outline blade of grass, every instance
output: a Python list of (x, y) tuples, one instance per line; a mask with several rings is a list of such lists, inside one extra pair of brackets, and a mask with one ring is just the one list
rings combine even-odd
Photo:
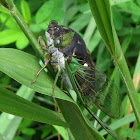
[(135, 86), (136, 91), (138, 91), (140, 87), (139, 88), (140, 84), (140, 51), (139, 54), (136, 65), (133, 77), (133, 81)]
[[(57, 101), (64, 117), (72, 133), (75, 138), (75, 139), (80, 140), (86, 140), (86, 139), (90, 140), (94, 140), (97, 139), (95, 140), (105, 139), (100, 135), (99, 135), (97, 131), (95, 129), (93, 130), (90, 125), (87, 125), (86, 119), (83, 119), (83, 117), (84, 117), (79, 108), (76, 104), (74, 104), (71, 102), (67, 102), (63, 100), (61, 101), (58, 99)], [(78, 132), (78, 136), (77, 134)], [(77, 127), (74, 127), (75, 126)]]
[(105, 0), (88, 0), (90, 5), (91, 11), (95, 19), (97, 26), (104, 41), (114, 60), (118, 68), (124, 82), (127, 88), (129, 98), (131, 103), (139, 125), (140, 125), (140, 104), (137, 97), (134, 87), (133, 83), (127, 64), (118, 39), (113, 23), (112, 14), (110, 5), (109, 0), (103, 1)]
[[(0, 132), (5, 139), (12, 140), (15, 135), (18, 128), (22, 120), (22, 118), (17, 116), (16, 116), (3, 112), (2, 114), (1, 112), (0, 119)], [(16, 94), (19, 96), (31, 101), (33, 99), (34, 95), (35, 92), (32, 90), (23, 85), (22, 85), (19, 89)]]
[[(119, 128), (127, 124), (131, 124), (130, 123), (135, 121), (136, 119), (134, 113), (133, 113), (129, 115), (124, 117), (113, 123), (109, 126), (110, 128), (114, 130)], [(99, 132), (103, 135), (106, 135), (108, 133), (104, 130), (103, 130)]]
[(23, 117), (29, 119), (53, 125), (58, 125), (66, 127), (67, 126), (60, 113), (57, 113), (46, 108), (40, 106), (27, 100), (22, 98), (8, 90), (1, 87), (0, 88), (0, 110), (11, 114)]
[(4, 140), (1, 134), (0, 135), (0, 140)]

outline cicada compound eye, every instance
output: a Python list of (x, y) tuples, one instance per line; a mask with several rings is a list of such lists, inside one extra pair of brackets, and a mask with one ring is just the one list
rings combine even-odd
[(61, 46), (61, 41), (59, 37), (55, 39), (54, 41), (54, 45), (57, 49), (58, 48)]

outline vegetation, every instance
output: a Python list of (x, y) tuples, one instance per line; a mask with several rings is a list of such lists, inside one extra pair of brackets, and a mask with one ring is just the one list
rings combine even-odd
[[(114, 138), (131, 139), (139, 140), (140, 135), (140, 131), (139, 127), (140, 123), (140, 107), (139, 103), (140, 95), (139, 96), (140, 88), (140, 45), (139, 41), (140, 35), (140, 0), (130, 1), (132, 0), (112, 0), (108, 1), (100, 0), (73, 0), (14, 0), (1, 0), (0, 4), (0, 111), (2, 111), (0, 115), (0, 139), (12, 140), (59, 139), (69, 140), (73, 139), (80, 140), (84, 140), (105, 139), (109, 140)], [(112, 129), (109, 133), (105, 131), (78, 101), (77, 102), (73, 101), (76, 97), (71, 98), (57, 87), (55, 89), (53, 98), (51, 97), (54, 73), (49, 65), (45, 71), (42, 71), (37, 81), (33, 84), (31, 84), (35, 77), (36, 72), (38, 71), (43, 64), (43, 55), (37, 40), (38, 36), (42, 36), (45, 38), (44, 34), (48, 25), (51, 20), (57, 20), (59, 24), (66, 25), (73, 29), (81, 35), (85, 41), (87, 46), (90, 51), (92, 59), (101, 70), (102, 71), (115, 82), (118, 88), (121, 100), (120, 118), (116, 120), (111, 118), (99, 110), (95, 108), (94, 109), (95, 114)], [(72, 90), (70, 93), (74, 95)]]

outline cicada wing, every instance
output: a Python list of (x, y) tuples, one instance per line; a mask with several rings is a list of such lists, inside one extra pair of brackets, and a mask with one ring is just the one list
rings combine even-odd
[(76, 66), (78, 67), (76, 71), (73, 73), (75, 77), (77, 85), (78, 88), (81, 94), (83, 100), (86, 105), (91, 108), (90, 106), (94, 104), (99, 108), (105, 113), (111, 117), (114, 118), (119, 118), (120, 114), (120, 98), (117, 87), (116, 86), (113, 82), (112, 80), (111, 80), (103, 73), (93, 64), (92, 63), (92, 67), (82, 65)]

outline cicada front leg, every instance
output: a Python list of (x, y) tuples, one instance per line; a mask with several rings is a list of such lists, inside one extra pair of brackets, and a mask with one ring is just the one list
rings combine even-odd
[(45, 41), (42, 37), (43, 36), (39, 36), (38, 41), (40, 45), (42, 50), (43, 50), (44, 54), (44, 65), (37, 73), (35, 78), (32, 82), (32, 83), (36, 82), (37, 79), (40, 73), (47, 65), (50, 60), (50, 53), (48, 51), (48, 47)]

